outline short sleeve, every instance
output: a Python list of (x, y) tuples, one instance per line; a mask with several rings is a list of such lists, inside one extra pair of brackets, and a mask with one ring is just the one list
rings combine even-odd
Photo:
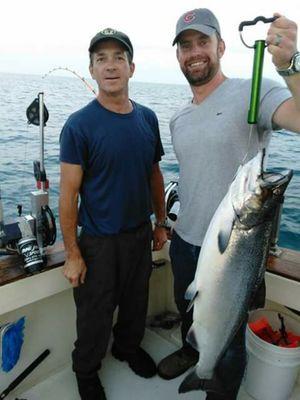
[(159, 162), (164, 154), (165, 154), (161, 140), (159, 126), (158, 119), (155, 113), (151, 110), (147, 109), (149, 113), (150, 120), (148, 119), (155, 135), (156, 137), (156, 141), (154, 157), (153, 162), (154, 164)]
[(163, 146), (161, 140), (159, 128), (158, 121), (155, 115), (156, 123), (156, 127), (157, 139), (155, 151), (154, 160), (154, 164), (160, 161), (162, 157), (165, 153), (164, 152)]
[(274, 130), (281, 128), (273, 123), (273, 116), (278, 107), (284, 102), (292, 96), (292, 95), (288, 88), (284, 86), (277, 82), (267, 79), (265, 79), (262, 84), (261, 93), (260, 111), (259, 120), (259, 129), (266, 130)]
[(75, 129), (69, 121), (67, 121), (62, 130), (60, 137), (60, 161), (62, 162), (81, 165), (84, 171), (86, 168), (87, 160), (88, 158), (86, 141), (83, 134), (79, 128)]

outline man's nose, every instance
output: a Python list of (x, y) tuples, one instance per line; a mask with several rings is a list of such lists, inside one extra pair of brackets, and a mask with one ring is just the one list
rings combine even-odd
[(113, 60), (108, 60), (106, 66), (106, 70), (111, 71), (111, 70), (115, 70), (116, 68), (116, 64), (114, 60), (112, 59)]
[(194, 56), (200, 54), (202, 49), (200, 48), (202, 47), (196, 44), (194, 44), (191, 49), (191, 55)]

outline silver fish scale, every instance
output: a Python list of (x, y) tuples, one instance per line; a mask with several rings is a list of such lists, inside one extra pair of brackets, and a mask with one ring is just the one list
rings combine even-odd
[[(264, 202), (257, 200), (257, 193), (262, 193), (254, 188), (261, 183), (261, 171), (254, 167), (260, 165), (257, 158), (253, 158), (245, 168), (246, 173), (243, 174), (243, 168), (232, 184), (217, 210), (211, 222), (204, 240), (199, 259), (194, 282), (194, 291), (199, 294), (194, 299), (193, 324), (187, 338), (199, 351), (200, 355), (196, 370), (199, 379), (211, 379), (217, 362), (227, 348), (241, 324), (245, 321), (250, 305), (257, 290), (263, 279), (272, 229), (272, 219), (277, 204), (270, 189), (268, 193), (269, 199), (264, 198)], [(249, 207), (243, 207), (243, 203), (238, 190), (243, 190), (244, 185), (238, 181), (245, 182), (245, 175), (250, 177), (249, 189), (245, 196), (249, 205), (253, 196), (253, 204), (260, 204), (260, 207), (253, 207), (252, 216), (249, 212)], [(240, 219), (236, 217), (232, 202), (235, 198), (240, 206)], [(241, 224), (240, 220), (253, 224), (257, 221), (257, 225), (247, 229), (246, 224)], [(243, 218), (247, 212), (247, 218)]]
[[(202, 329), (208, 332), (220, 332), (217, 334), (209, 335), (209, 341), (207, 334), (195, 335), (201, 356), (197, 365), (197, 373), (199, 377), (209, 379), (212, 377), (213, 371), (216, 364), (228, 346), (240, 325), (246, 319), (246, 314), (250, 306), (250, 302), (253, 297), (253, 293), (262, 280), (264, 273), (271, 228), (271, 224), (263, 224), (248, 231), (236, 229), (233, 229), (229, 244), (222, 258), (224, 257), (222, 265), (212, 265), (209, 267), (210, 271), (203, 271), (203, 273), (209, 273), (213, 280), (204, 284), (203, 290), (200, 289), (200, 300), (199, 311), (196, 302), (194, 306), (194, 315), (198, 315), (196, 322), (201, 321)], [(208, 287), (211, 293), (215, 293), (210, 302), (210, 308), (205, 304), (205, 310), (201, 310), (201, 296), (205, 297), (205, 292)], [(207, 318), (206, 313), (215, 313), (214, 318)], [(261, 243), (261, 246), (256, 246), (256, 243)]]
[[(190, 386), (196, 374), (200, 380), (213, 378), (214, 368), (233, 338), (236, 332), (245, 319), (258, 286), (262, 283), (272, 230), (272, 221), (279, 197), (274, 191), (280, 189), (280, 195), (283, 194), (292, 175), (290, 170), (286, 176), (278, 174), (278, 180), (274, 179), (274, 185), (266, 180), (267, 193), (258, 188), (262, 181), (262, 173), (261, 169), (263, 154), (259, 154), (240, 168), (226, 195), (220, 204), (212, 219), (205, 237), (200, 254), (195, 278), (187, 292), (189, 298), (193, 299), (193, 323), (187, 338), (200, 352), (199, 360), (194, 370), (185, 379), (179, 388), (183, 392), (191, 390)], [(240, 210), (238, 219), (234, 210)], [(247, 223), (252, 226), (247, 229)], [(256, 197), (261, 194), (261, 199)]]

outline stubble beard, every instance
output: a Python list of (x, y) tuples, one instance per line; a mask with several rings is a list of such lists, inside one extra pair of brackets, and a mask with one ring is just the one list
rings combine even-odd
[(182, 71), (187, 80), (191, 86), (201, 86), (207, 83), (213, 79), (219, 69), (220, 63), (219, 58), (216, 63), (208, 65), (205, 71), (204, 70), (201, 74), (195, 75), (194, 75), (186, 70), (185, 68), (182, 68)]

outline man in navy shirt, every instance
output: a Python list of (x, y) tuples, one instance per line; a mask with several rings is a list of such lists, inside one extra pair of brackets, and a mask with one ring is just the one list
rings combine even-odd
[[(107, 28), (96, 35), (91, 41), (89, 49), (91, 77), (98, 83), (99, 95), (86, 106), (70, 116), (62, 130), (60, 159), (61, 163), (60, 220), (66, 252), (64, 275), (74, 287), (74, 296), (77, 312), (77, 338), (73, 355), (73, 369), (76, 375), (80, 395), (83, 400), (106, 399), (105, 394), (97, 374), (106, 351), (111, 332), (114, 309), (119, 306), (118, 319), (113, 329), (114, 339), (112, 354), (121, 361), (126, 361), (136, 374), (148, 378), (156, 374), (156, 366), (153, 360), (140, 346), (144, 333), (147, 308), (149, 280), (152, 268), (151, 253), (151, 240), (153, 235), (153, 250), (160, 250), (167, 240), (164, 226), (165, 216), (163, 179), (159, 166), (159, 162), (163, 153), (157, 118), (153, 111), (129, 99), (128, 82), (134, 73), (133, 49), (130, 39), (122, 32)], [(152, 207), (156, 217), (155, 227), (153, 233), (150, 218)], [(82, 228), (78, 241), (77, 234), (78, 224)]]

